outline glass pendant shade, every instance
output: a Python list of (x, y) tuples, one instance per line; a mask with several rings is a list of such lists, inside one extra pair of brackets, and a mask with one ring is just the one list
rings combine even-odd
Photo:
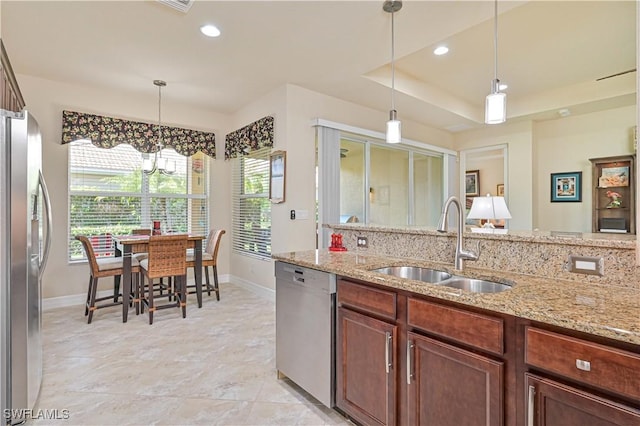
[(143, 161), (142, 168), (145, 173), (152, 173), (152, 172), (154, 169), (154, 161), (150, 158), (144, 158)]
[(501, 92), (492, 93), (486, 96), (485, 110), (485, 124), (495, 124), (504, 123), (506, 120), (506, 94)]
[(386, 143), (401, 143), (401, 122), (397, 119), (396, 110), (391, 110), (390, 114), (390, 118), (386, 125)]

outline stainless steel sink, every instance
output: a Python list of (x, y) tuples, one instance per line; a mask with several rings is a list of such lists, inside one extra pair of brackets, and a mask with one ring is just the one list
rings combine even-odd
[(405, 278), (415, 280), (431, 283), (438, 283), (444, 280), (451, 278), (451, 274), (443, 271), (427, 268), (408, 266), (392, 266), (390, 267), (385, 267), (373, 270), (372, 271), (401, 278)]
[(455, 276), (440, 283), (441, 285), (453, 288), (461, 289), (467, 291), (475, 293), (496, 293), (511, 289), (510, 285), (478, 279), (468, 278), (464, 277)]

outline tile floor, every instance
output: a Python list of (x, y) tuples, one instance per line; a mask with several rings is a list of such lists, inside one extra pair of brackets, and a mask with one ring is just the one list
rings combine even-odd
[(34, 420), (29, 424), (82, 425), (328, 425), (351, 424), (337, 413), (326, 408), (288, 380), (278, 380), (275, 368), (275, 322), (274, 304), (238, 286), (221, 283), (221, 302), (205, 295), (202, 309), (198, 309), (194, 295), (190, 295), (186, 319), (181, 319), (178, 308), (156, 312), (153, 325), (149, 326), (147, 316), (130, 315), (128, 323), (122, 323), (120, 306), (96, 311), (92, 324), (87, 325), (82, 306), (62, 308), (45, 312), (43, 318), (44, 340), (44, 374), (42, 390), (36, 409), (68, 410), (69, 418), (65, 420)]

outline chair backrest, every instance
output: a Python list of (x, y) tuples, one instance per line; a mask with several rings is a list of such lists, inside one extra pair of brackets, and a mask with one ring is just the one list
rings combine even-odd
[(223, 229), (211, 229), (208, 235), (207, 245), (205, 249), (205, 253), (210, 254), (214, 262), (216, 261), (222, 235), (227, 232)]
[(75, 239), (81, 242), (85, 251), (86, 256), (88, 260), (88, 263), (91, 270), (91, 274), (94, 275), (98, 273), (99, 269), (95, 253), (91, 241), (87, 236), (81, 235), (76, 235)]
[(132, 229), (131, 232), (132, 235), (145, 235), (150, 236), (151, 234), (151, 229), (143, 228), (139, 229)]
[(187, 234), (179, 234), (177, 235), (153, 235), (149, 237), (148, 254), (148, 274), (149, 278), (155, 278), (184, 275), (186, 272), (186, 262)]

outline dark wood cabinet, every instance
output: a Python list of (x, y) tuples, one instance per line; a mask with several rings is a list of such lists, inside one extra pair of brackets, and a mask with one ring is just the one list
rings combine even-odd
[(637, 346), (455, 303), (340, 278), (338, 284), (336, 400), (339, 409), (362, 425), (444, 425), (525, 426), (640, 425), (640, 351)]
[(409, 424), (416, 425), (433, 425), (498, 426), (503, 424), (503, 377), (504, 363), (409, 331), (407, 345), (407, 373)]
[(607, 157), (590, 159), (592, 166), (593, 185), (592, 202), (592, 232), (619, 233), (636, 234), (635, 213), (635, 155), (625, 155), (623, 156)]
[(2, 41), (0, 38), (0, 108), (5, 110), (17, 112), (22, 110), (25, 106), (25, 103), (19, 88)]
[(525, 374), (528, 395), (527, 412), (527, 426), (569, 426), (573, 425), (580, 426), (584, 425), (595, 426), (623, 426), (640, 425), (640, 411), (631, 407), (609, 400), (593, 394), (555, 381), (530, 374)]
[(396, 387), (397, 327), (398, 326), (339, 306), (338, 310), (337, 381), (336, 404), (340, 409), (360, 423), (370, 425), (394, 425), (396, 409)]

